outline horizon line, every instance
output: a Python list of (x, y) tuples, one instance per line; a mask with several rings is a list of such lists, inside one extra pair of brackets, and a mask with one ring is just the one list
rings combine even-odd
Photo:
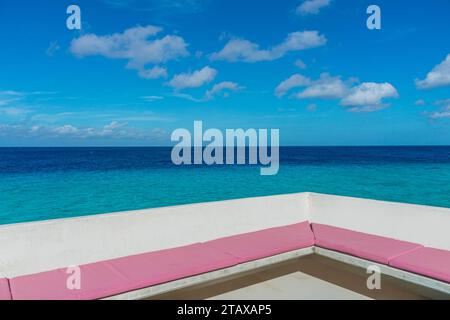
[[(359, 148), (368, 147), (450, 147), (450, 145), (442, 144), (425, 144), (419, 145), (407, 144), (399, 144), (397, 145), (394, 144), (390, 145), (282, 145), (278, 147), (283, 148), (322, 148), (329, 147), (327, 148), (336, 147), (340, 147), (344, 148), (353, 147), (361, 147)], [(37, 148), (56, 148), (54, 149), (63, 148), (99, 148), (172, 148), (175, 146), (0, 146), (0, 149), (13, 148), (23, 148), (21, 149), (30, 148), (28, 149)], [(249, 146), (245, 146), (245, 148), (249, 148)], [(205, 145), (201, 147), (206, 147)], [(193, 146), (189, 148), (194, 148)]]

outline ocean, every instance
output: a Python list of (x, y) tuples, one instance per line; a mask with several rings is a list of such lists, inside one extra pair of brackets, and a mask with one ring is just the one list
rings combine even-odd
[(276, 176), (260, 176), (260, 165), (206, 166), (176, 166), (171, 163), (171, 148), (0, 148), (0, 224), (4, 224), (61, 218), (219, 200), (300, 192), (306, 191), (436, 206), (450, 207), (450, 147), (282, 147), (280, 151), (280, 170)]

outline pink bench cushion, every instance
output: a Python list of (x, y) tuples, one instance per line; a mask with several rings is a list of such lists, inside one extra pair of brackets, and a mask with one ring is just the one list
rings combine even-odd
[(433, 278), (450, 283), (450, 251), (430, 248), (421, 248), (419, 249), (391, 260), (389, 264), (396, 268), (408, 271)]
[(195, 275), (228, 267), (237, 264), (236, 259), (229, 255), (214, 250), (203, 244), (195, 244), (187, 246), (114, 259), (80, 266), (81, 284), (81, 290), (69, 290), (66, 285), (69, 275), (66, 268), (37, 274), (18, 277), (10, 280), (12, 296), (14, 300), (85, 300), (98, 299), (171, 281)]
[(0, 300), (11, 300), (11, 296), (9, 286), (8, 280), (6, 279), (0, 279)]
[(240, 263), (263, 258), (303, 248), (313, 246), (314, 244), (314, 237), (309, 222), (305, 222), (297, 224), (282, 227), (278, 227), (249, 233), (232, 236), (211, 241), (205, 243), (206, 245), (219, 251), (229, 253), (238, 259)]
[(365, 259), (381, 263), (387, 265), (390, 260), (399, 256), (410, 252), (422, 247), (421, 245), (417, 244), (369, 234), (349, 230), (331, 226), (319, 224), (312, 224), (312, 228), (316, 239), (316, 246), (333, 250), (348, 254)]

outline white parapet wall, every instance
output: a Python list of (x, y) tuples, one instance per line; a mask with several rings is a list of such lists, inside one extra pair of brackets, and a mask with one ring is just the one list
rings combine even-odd
[(195, 243), (232, 235), (302, 222), (306, 220), (419, 243), (433, 247), (450, 250), (450, 209), (411, 205), (310, 193), (295, 194), (215, 202), (82, 217), (0, 226), (0, 277), (12, 277), (88, 263)]
[(310, 193), (309, 198), (310, 210), (309, 214), (312, 222), (326, 224), (358, 231), (417, 243), (427, 246), (446, 250), (450, 250), (450, 209), (444, 208), (398, 203), (338, 196)]
[(0, 226), (0, 277), (12, 277), (61, 268), (163, 249), (170, 248), (273, 227), (292, 224), (308, 219), (308, 193), (287, 195), (195, 204), (118, 213)]

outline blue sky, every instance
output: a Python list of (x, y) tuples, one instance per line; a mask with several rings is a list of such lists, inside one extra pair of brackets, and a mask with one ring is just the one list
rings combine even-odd
[[(108, 0), (36, 1), (16, 0), (0, 2), (1, 71), (0, 76), (0, 146), (87, 146), (170, 145), (170, 133), (177, 128), (193, 128), (193, 120), (202, 120), (207, 128), (280, 128), (281, 145), (367, 145), (450, 144), (450, 2), (446, 0), (415, 1), (313, 0), (256, 1), (212, 0)], [(82, 30), (68, 30), (66, 9), (71, 3), (81, 7)], [(371, 3), (381, 7), (382, 30), (368, 30), (366, 9)]]

